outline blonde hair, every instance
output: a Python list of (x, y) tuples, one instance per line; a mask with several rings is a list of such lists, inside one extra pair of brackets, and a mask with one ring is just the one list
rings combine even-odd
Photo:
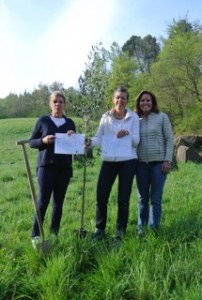
[(52, 101), (52, 99), (56, 96), (62, 97), (64, 101), (65, 104), (66, 102), (66, 98), (63, 92), (59, 91), (56, 91), (52, 92), (49, 98), (50, 101)]

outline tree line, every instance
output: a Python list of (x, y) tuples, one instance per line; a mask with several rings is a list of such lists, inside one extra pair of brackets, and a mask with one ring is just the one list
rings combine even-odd
[(202, 41), (202, 27), (198, 21), (193, 22), (189, 22), (186, 17), (177, 21), (173, 20), (167, 29), (168, 36), (158, 41), (155, 37), (148, 35), (144, 37), (136, 36), (132, 36), (121, 46), (114, 41), (109, 50), (105, 49), (101, 42), (93, 46), (88, 56), (84, 72), (78, 79), (79, 86), (77, 90), (73, 87), (64, 88), (63, 84), (59, 82), (55, 82), (50, 85), (40, 83), (37, 88), (30, 92), (25, 91), (19, 95), (11, 93), (3, 99), (0, 99), (0, 118), (35, 117), (47, 112), (47, 104), (50, 93), (55, 90), (62, 90), (65, 94), (69, 102), (68, 109), (68, 115), (81, 117), (85, 119), (85, 125), (92, 119), (98, 119), (103, 111), (111, 107), (111, 99), (114, 88), (118, 85), (123, 85), (128, 88), (130, 95), (129, 107), (133, 109), (137, 94), (143, 89), (150, 90), (156, 94), (159, 103), (160, 109), (165, 111), (170, 117), (176, 134), (201, 134), (202, 110), (202, 53), (201, 49)]

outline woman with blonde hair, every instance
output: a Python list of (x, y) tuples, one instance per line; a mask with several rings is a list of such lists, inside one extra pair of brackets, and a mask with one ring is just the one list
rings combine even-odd
[[(51, 110), (50, 114), (41, 116), (37, 121), (31, 137), (29, 141), (30, 147), (38, 149), (37, 174), (39, 186), (38, 205), (41, 221), (43, 223), (46, 212), (51, 196), (53, 196), (53, 204), (52, 215), (50, 225), (50, 231), (53, 236), (57, 236), (59, 230), (62, 213), (62, 209), (66, 191), (71, 177), (72, 177), (72, 156), (64, 154), (55, 154), (54, 151), (55, 133), (66, 133), (70, 135), (76, 131), (75, 125), (72, 119), (68, 118), (64, 115), (64, 111), (66, 103), (66, 99), (63, 93), (59, 91), (55, 91), (50, 96), (49, 106)], [(32, 242), (34, 249), (40, 241), (39, 229), (37, 221), (35, 216), (32, 233)]]

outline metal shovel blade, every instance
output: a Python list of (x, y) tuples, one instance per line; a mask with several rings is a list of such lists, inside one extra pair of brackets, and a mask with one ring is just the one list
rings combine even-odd
[(47, 241), (43, 241), (43, 242), (36, 245), (37, 250), (45, 254), (49, 254), (51, 250), (51, 241), (49, 240), (45, 240)]
[(76, 234), (78, 238), (85, 238), (87, 236), (88, 232), (89, 231), (82, 229), (84, 228), (78, 228), (80, 229), (76, 230)]

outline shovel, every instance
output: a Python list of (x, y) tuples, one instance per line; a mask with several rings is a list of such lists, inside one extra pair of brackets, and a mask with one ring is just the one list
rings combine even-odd
[(32, 200), (34, 207), (35, 211), (36, 219), (38, 223), (40, 235), (42, 242), (38, 244), (37, 245), (37, 249), (44, 253), (45, 254), (49, 253), (51, 249), (51, 241), (47, 240), (45, 240), (44, 232), (41, 220), (40, 213), (38, 209), (37, 201), (36, 198), (36, 194), (34, 185), (31, 171), (27, 153), (25, 144), (29, 142), (29, 140), (22, 140), (17, 142), (17, 145), (21, 145), (22, 147), (23, 155), (26, 167), (27, 175), (31, 193)]

